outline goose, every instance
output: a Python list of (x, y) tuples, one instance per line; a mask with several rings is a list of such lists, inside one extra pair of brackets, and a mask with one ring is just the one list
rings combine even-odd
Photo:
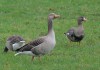
[(88, 20), (86, 18), (82, 16), (83, 17), (79, 17), (78, 20), (78, 27), (74, 27), (70, 28), (67, 32), (64, 33), (68, 38), (70, 41), (75, 42), (79, 42), (80, 45), (80, 41), (84, 38), (84, 29), (82, 23), (82, 22)]
[(54, 13), (50, 13), (48, 17), (48, 31), (47, 35), (40, 37), (35, 40), (32, 41), (28, 43), (22, 47), (21, 48), (18, 53), (15, 54), (15, 56), (19, 55), (20, 54), (24, 54), (33, 56), (32, 57), (32, 61), (36, 55), (37, 56), (38, 56), (40, 60), (40, 56), (43, 55), (47, 54), (48, 53), (52, 50), (53, 50), (53, 49), (55, 46), (56, 42), (55, 37), (55, 33), (53, 29), (53, 19), (58, 18), (61, 16)]
[(6, 41), (6, 47), (5, 45), (4, 52), (6, 52), (7, 54), (8, 50), (12, 51), (16, 51), (20, 48), (25, 45), (25, 42), (23, 38), (19, 36), (10, 36)]

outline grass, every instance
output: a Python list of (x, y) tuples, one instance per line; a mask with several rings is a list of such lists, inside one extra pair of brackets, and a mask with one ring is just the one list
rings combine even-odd
[[(100, 0), (95, 0), (97, 1), (91, 0), (50, 0), (25, 0), (0, 0), (0, 47), (0, 70), (100, 70), (100, 30), (100, 8), (99, 3), (100, 5)], [(61, 18), (54, 20), (54, 28), (56, 35), (56, 39), (57, 43), (56, 46), (53, 51), (49, 54), (42, 57), (42, 62), (39, 61), (38, 58), (35, 58), (33, 62), (31, 62), (31, 56), (23, 56), (25, 55), (19, 56), (14, 56), (15, 53), (13, 52), (8, 52), (7, 54), (3, 53), (3, 48), (4, 48), (7, 37), (14, 35), (19, 35), (25, 38), (26, 42), (28, 42), (38, 37), (46, 34), (47, 32), (47, 17), (49, 13), (50, 13), (53, 12), (61, 15)], [(81, 43), (81, 46), (80, 46), (76, 43), (74, 43), (70, 44), (68, 40), (69, 39), (66, 39), (63, 33), (67, 31), (70, 27), (75, 26), (76, 26), (77, 22), (77, 18), (80, 16), (84, 16), (89, 20), (83, 24), (85, 29), (85, 37)]]

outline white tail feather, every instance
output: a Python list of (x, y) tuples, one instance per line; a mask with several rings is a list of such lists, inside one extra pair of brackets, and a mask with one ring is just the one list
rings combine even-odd
[(66, 34), (69, 35), (69, 33)]
[(22, 52), (19, 52), (14, 55), (16, 56), (22, 54), (34, 56), (34, 54), (30, 51), (26, 51)]
[(22, 53), (20, 52), (17, 53), (13, 56), (16, 56)]

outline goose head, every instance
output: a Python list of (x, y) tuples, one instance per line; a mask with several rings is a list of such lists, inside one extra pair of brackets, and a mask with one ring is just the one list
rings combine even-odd
[(84, 17), (82, 16), (78, 18), (78, 21), (84, 21), (88, 20)]
[(53, 27), (52, 22), (53, 24), (52, 20), (60, 17), (61, 16), (54, 13), (50, 13), (48, 17), (48, 35), (53, 29)]
[(82, 22), (88, 20), (84, 17), (82, 16), (78, 18), (78, 25), (82, 25)]
[(61, 16), (54, 13), (50, 13), (48, 17), (48, 19), (52, 19), (59, 18)]

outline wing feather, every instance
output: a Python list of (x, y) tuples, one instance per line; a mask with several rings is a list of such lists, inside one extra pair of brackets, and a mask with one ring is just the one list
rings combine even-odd
[(43, 43), (45, 39), (44, 38), (40, 38), (38, 39), (33, 41), (25, 45), (18, 50), (19, 51), (31, 51), (32, 48), (37, 46)]

